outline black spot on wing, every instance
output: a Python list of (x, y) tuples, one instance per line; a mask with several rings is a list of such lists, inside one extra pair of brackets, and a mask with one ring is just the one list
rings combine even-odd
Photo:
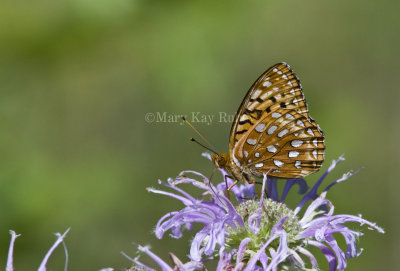
[(248, 123), (251, 125), (253, 125), (253, 124), (249, 119), (245, 119), (247, 120), (237, 122), (241, 125)]
[(251, 99), (253, 98), (249, 99), (250, 104), (251, 103), (255, 101), (259, 102), (257, 103), (262, 103), (265, 101), (263, 100), (259, 97), (255, 98), (257, 99)]
[(235, 134), (242, 134), (248, 131), (247, 129), (244, 129), (240, 131), (236, 131)]
[[(255, 109), (253, 110), (246, 109), (245, 114), (246, 114), (253, 118), (254, 119), (258, 120), (261, 116), (262, 112), (262, 110)], [(255, 113), (258, 116), (252, 116), (254, 115), (251, 115)], [(240, 125), (240, 122), (239, 123)]]

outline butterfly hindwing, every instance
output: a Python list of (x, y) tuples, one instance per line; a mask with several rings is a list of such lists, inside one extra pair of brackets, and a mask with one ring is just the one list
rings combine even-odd
[(231, 130), (230, 143), (230, 154), (238, 166), (248, 168), (256, 177), (266, 173), (271, 176), (286, 178), (295, 178), (307, 175), (319, 169), (324, 158), (324, 139), (323, 134), (316, 123), (310, 118), (300, 83), (288, 65), (284, 63), (279, 63), (267, 70), (253, 85), (246, 95), (239, 109)]

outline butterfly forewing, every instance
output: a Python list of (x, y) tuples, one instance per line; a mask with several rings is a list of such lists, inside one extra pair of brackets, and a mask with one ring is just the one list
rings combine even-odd
[(246, 168), (256, 176), (261, 176), (266, 173), (270, 176), (285, 178), (297, 178), (302, 177), (318, 170), (324, 159), (324, 136), (316, 123), (310, 118), (300, 83), (298, 79), (287, 64), (279, 63), (267, 70), (253, 85), (244, 99), (237, 113), (230, 135), (230, 154), (238, 167)]
[(308, 111), (301, 88), (300, 83), (298, 79), (286, 63), (280, 63), (273, 66), (260, 76), (250, 89), (243, 100), (238, 110), (231, 130), (230, 139), (230, 149), (233, 149), (235, 143), (254, 122), (254, 120), (258, 120), (262, 114), (267, 114), (272, 113), (281, 107), (285, 107), (289, 109), (296, 109), (297, 112), (308, 114)]

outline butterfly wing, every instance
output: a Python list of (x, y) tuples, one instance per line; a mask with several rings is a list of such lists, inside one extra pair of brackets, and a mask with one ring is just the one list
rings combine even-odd
[(249, 169), (255, 176), (262, 176), (265, 172), (270, 176), (285, 178), (299, 178), (316, 171), (320, 168), (324, 158), (324, 136), (315, 121), (310, 118), (299, 80), (286, 63), (278, 63), (269, 69), (257, 79), (246, 95), (236, 115), (230, 134), (230, 151), (231, 159), (237, 166)]

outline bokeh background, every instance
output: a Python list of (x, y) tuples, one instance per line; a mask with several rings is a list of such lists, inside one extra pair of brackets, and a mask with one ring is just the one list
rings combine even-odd
[[(360, 257), (349, 261), (349, 270), (399, 270), (399, 199), (400, 185), (396, 171), (400, 165), (399, 156), (399, 106), (400, 38), (399, 1), (320, 1), (316, 0), (300, 1), (164, 1), (120, 0), (20, 1), (2, 0), (0, 12), (0, 265), (5, 264), (9, 240), (9, 228), (23, 234), (16, 242), (15, 263), (17, 270), (30, 270), (37, 267), (55, 238), (53, 233), (71, 229), (66, 241), (70, 253), (69, 270), (95, 270), (111, 266), (119, 270), (131, 264), (119, 251), (135, 256), (136, 249), (132, 242), (152, 245), (154, 251), (167, 260), (171, 250), (184, 259), (188, 249), (188, 239), (176, 240), (167, 237), (159, 242), (152, 233), (155, 223), (166, 212), (181, 207), (176, 201), (145, 192), (147, 186), (157, 186), (156, 180), (175, 176), (183, 169), (193, 169), (210, 176), (213, 168), (210, 162), (200, 156), (203, 149), (187, 140), (195, 133), (179, 121), (166, 122), (146, 121), (146, 114), (190, 115), (195, 112), (216, 117), (212, 123), (194, 123), (220, 151), (227, 151), (230, 123), (218, 121), (219, 112), (234, 114), (244, 95), (255, 79), (268, 67), (280, 61), (288, 62), (301, 80), (311, 113), (325, 133), (327, 143), (325, 170), (332, 160), (345, 153), (346, 159), (330, 177), (331, 182), (347, 170), (365, 168), (347, 182), (337, 186), (328, 194), (338, 213), (360, 214), (387, 229), (385, 236), (369, 230), (359, 243), (365, 250)], [(63, 251), (59, 248), (49, 262), (49, 269), (62, 270), (64, 263)], [(311, 185), (321, 173), (307, 177)]]

